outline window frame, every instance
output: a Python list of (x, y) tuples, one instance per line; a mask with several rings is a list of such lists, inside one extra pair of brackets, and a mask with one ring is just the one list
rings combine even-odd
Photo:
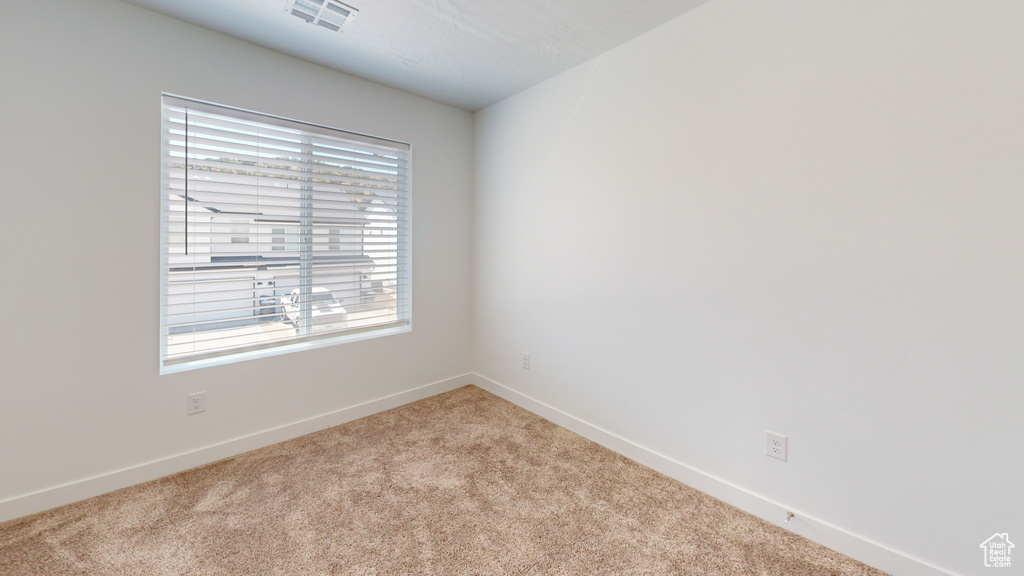
[[(161, 96), (160, 267), (160, 305), (159, 374), (168, 374), (267, 357), (410, 332), (413, 327), (412, 300), (412, 250), (413, 148), (410, 143), (367, 135), (323, 125), (162, 92)], [(168, 109), (183, 106), (262, 125), (307, 131), (316, 136), (337, 139), (356, 145), (395, 149), (399, 183), (396, 192), (394, 273), (394, 321), (352, 328), (346, 318), (346, 328), (319, 333), (310, 319), (315, 279), (308, 281), (307, 298), (300, 318), (294, 320), (297, 335), (260, 341), (257, 335), (253, 343), (209, 351), (178, 354), (169, 358), (169, 287), (171, 283), (171, 242), (172, 212), (167, 208), (174, 191), (170, 184), (172, 138)], [(287, 232), (283, 250), (276, 255), (292, 254), (291, 246), (311, 245), (316, 241), (312, 224), (302, 224), (298, 242)], [(266, 248), (268, 254), (279, 249), (277, 229), (271, 228)], [(341, 242), (329, 228), (326, 244), (328, 250), (340, 250)], [(364, 225), (357, 238), (371, 237), (374, 231)], [(357, 240), (363, 257), (368, 258), (366, 240)], [(280, 301), (275, 287), (273, 298), (284, 316), (284, 304)], [(185, 161), (185, 175), (181, 180), (187, 182), (192, 161)], [(260, 308), (263, 296), (254, 296), (253, 311)], [(186, 187), (184, 206), (192, 202)], [(258, 198), (260, 185), (255, 185), (252, 197)], [(299, 274), (315, 274), (314, 264), (309, 264), (309, 271)], [(361, 293), (363, 275), (355, 286)], [(375, 212), (386, 213), (386, 203)], [(245, 246), (249, 242), (235, 243), (232, 237), (231, 244)], [(253, 326), (260, 326), (261, 320), (252, 320)], [(261, 225), (255, 221), (257, 235)]]

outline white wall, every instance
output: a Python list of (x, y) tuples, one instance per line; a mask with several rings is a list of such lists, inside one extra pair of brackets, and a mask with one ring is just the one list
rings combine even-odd
[[(474, 209), (475, 371), (513, 391), (835, 528), (954, 574), (983, 572), (980, 543), (998, 530), (1024, 541), (1024, 305), (1024, 4), (1013, 0), (790, 1), (760, 2), (716, 0), (593, 61), (480, 112), (476, 119), (477, 184)], [(786, 464), (763, 456), (766, 428), (790, 436), (790, 460)], [(519, 352), (532, 353), (532, 371), (519, 368)]]
[[(472, 114), (309, 64), (112, 0), (52, 0), (41, 3), (6, 3), (0, 23), (0, 150), (0, 244), (2, 248), (0, 389), (0, 519), (158, 473), (225, 454), (215, 450), (57, 496), (25, 502), (24, 495), (213, 446), (465, 374), (470, 367)], [(406, 141), (414, 144), (413, 333), (167, 376), (158, 376), (158, 300), (160, 149), (160, 92), (164, 91)], [(185, 416), (185, 394), (202, 390), (208, 392), (208, 412), (192, 417)], [(263, 436), (271, 441), (300, 429)]]

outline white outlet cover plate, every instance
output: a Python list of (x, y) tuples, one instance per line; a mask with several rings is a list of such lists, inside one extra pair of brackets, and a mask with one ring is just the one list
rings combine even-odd
[(187, 414), (192, 415), (198, 413), (205, 412), (206, 406), (206, 402), (205, 391), (187, 395)]
[(788, 457), (788, 438), (783, 435), (768, 431), (765, 432), (765, 454), (770, 457), (776, 458), (783, 461), (787, 461)]

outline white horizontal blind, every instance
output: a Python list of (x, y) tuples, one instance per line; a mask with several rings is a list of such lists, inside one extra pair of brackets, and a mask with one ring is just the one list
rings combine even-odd
[(289, 345), (301, 342), (406, 325), (410, 316), (410, 145), (166, 95), (162, 115), (162, 170), (161, 361), (163, 367)]

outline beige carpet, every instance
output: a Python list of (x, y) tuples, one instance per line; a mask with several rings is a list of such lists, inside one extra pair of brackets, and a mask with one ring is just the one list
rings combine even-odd
[(370, 417), (131, 488), (0, 525), (0, 575), (438, 575), (878, 575), (882, 573), (740, 511), (625, 458), (471, 385)]

